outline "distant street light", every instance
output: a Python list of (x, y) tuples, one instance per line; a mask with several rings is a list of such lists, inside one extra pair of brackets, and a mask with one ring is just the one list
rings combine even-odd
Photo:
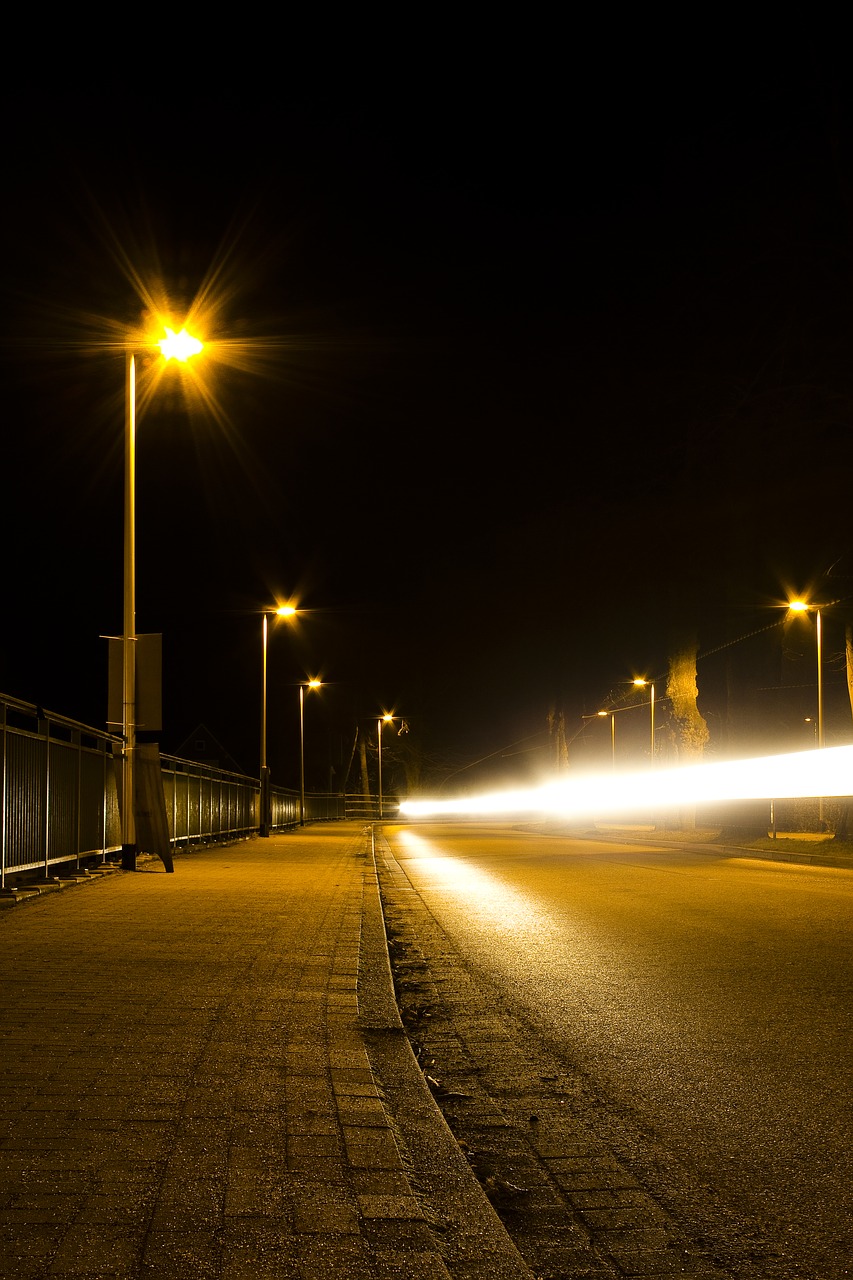
[(321, 680), (314, 678), (299, 684), (299, 712), (300, 734), (300, 826), (304, 826), (305, 818), (305, 791), (304, 768), (304, 721), (303, 717), (304, 701), (304, 692), (306, 688), (310, 690), (321, 688)]
[(593, 715), (586, 715), (582, 717), (584, 720), (602, 718), (610, 717), (612, 766), (615, 767), (616, 762), (615, 741), (615, 710), (601, 710)]
[(382, 820), (383, 814), (382, 768), (382, 730), (383, 724), (393, 723), (394, 718), (391, 713), (385, 713), (377, 719), (378, 741), (378, 801), (379, 819)]
[(612, 765), (615, 769), (616, 760), (615, 743), (615, 712), (600, 711), (597, 713), (599, 717), (605, 717), (609, 714), (610, 718), (611, 738), (611, 745)]
[[(817, 748), (822, 749), (825, 745), (823, 698), (822, 653), (822, 624), (821, 607), (810, 605), (807, 601), (797, 600), (789, 603), (790, 611), (796, 613), (807, 613), (813, 610), (815, 614), (816, 624), (817, 695)], [(824, 799), (821, 795), (819, 799), (819, 822), (822, 828), (824, 817)]]
[(262, 673), (261, 741), (260, 750), (260, 802), (259, 833), (260, 837), (268, 837), (270, 833), (271, 818), (269, 769), (267, 763), (267, 668), (268, 616), (293, 618), (298, 613), (294, 604), (286, 604), (273, 609), (264, 610), (262, 617), (262, 656), (263, 660)]
[[(124, 557), (122, 663), (122, 726), (123, 748), (121, 772), (122, 784), (121, 826), (122, 848), (121, 864), (123, 870), (136, 870), (136, 824), (134, 808), (134, 785), (136, 738), (136, 609), (136, 355), (132, 349), (126, 352), (125, 389)], [(202, 343), (182, 330), (177, 336), (172, 329), (166, 328), (166, 338), (157, 343), (166, 361), (174, 358), (182, 363), (202, 350)]]
[(816, 619), (817, 690), (817, 710), (818, 714), (817, 731), (817, 746), (822, 749), (825, 745), (823, 710), (822, 644), (822, 626), (821, 607), (811, 605), (805, 601), (797, 600), (789, 603), (790, 611), (796, 613), (806, 613), (814, 611)]
[(650, 691), (650, 723), (651, 733), (650, 742), (651, 762), (654, 763), (655, 753), (655, 687), (654, 683), (643, 678), (636, 678), (632, 681), (634, 686), (643, 688), (648, 687)]

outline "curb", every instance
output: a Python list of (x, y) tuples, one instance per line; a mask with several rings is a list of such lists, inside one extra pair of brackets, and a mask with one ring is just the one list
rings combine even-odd
[(533, 1273), (527, 1266), (468, 1163), (429, 1088), (404, 1029), (396, 1001), (379, 886), (377, 845), (384, 839), (371, 827), (367, 837), (374, 873), (366, 880), (362, 924), (362, 949), (371, 956), (367, 967), (372, 974), (363, 985), (359, 977), (359, 1010), (368, 1059), (387, 1106), (389, 1117), (410, 1155), (416, 1191), (437, 1237), (436, 1247), (451, 1275), (461, 1273), (473, 1280), (534, 1280)]
[(591, 843), (604, 843), (634, 845), (653, 845), (658, 848), (685, 848), (722, 857), (733, 856), (768, 862), (781, 862), (789, 865), (818, 866), (853, 870), (853, 857), (843, 854), (813, 853), (801, 850), (762, 849), (730, 843), (701, 841), (671, 836), (662, 837), (653, 831), (642, 834), (623, 830), (601, 831), (597, 830), (537, 829), (534, 823), (527, 828), (536, 834), (579, 839)]

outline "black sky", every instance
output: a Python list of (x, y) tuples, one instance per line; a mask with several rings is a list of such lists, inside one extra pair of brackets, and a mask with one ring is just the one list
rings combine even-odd
[(265, 344), (263, 368), (221, 371), (219, 422), (164, 387), (139, 422), (138, 629), (164, 633), (165, 749), (174, 751), (200, 720), (210, 726), (249, 773), (257, 770), (261, 605), (295, 591), (309, 611), (295, 640), (276, 631), (270, 648), (271, 727), (282, 716), (291, 744), (271, 747), (273, 772), (290, 781), (298, 680), (320, 669), (333, 684), (313, 715), (341, 739), (392, 705), (447, 768), (541, 735), (551, 710), (563, 710), (570, 734), (633, 674), (662, 674), (676, 631), (693, 628), (707, 653), (766, 626), (767, 605), (790, 589), (853, 596), (851, 513), (851, 191), (850, 98), (829, 38), (792, 35), (780, 49), (723, 40), (700, 61), (622, 56), (588, 64), (578, 48), (564, 65), (428, 80), (397, 76), (387, 91), (263, 96), (200, 113), (199, 132), (172, 146), (151, 138), (141, 109), (129, 120), (94, 119), (88, 92), (64, 94), (55, 126), (20, 128), (6, 150), (3, 490), (4, 598), (0, 690), (100, 726), (106, 715), (106, 634), (121, 631), (122, 356), (93, 342), (106, 316), (121, 329), (139, 324), (141, 306), (126, 267), (188, 303), (211, 277), (224, 300), (217, 321), (221, 337)]

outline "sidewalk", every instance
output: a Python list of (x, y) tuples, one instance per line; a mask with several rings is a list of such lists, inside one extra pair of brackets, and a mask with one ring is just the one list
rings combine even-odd
[(841, 869), (853, 869), (853, 846), (850, 841), (836, 841), (822, 834), (795, 832), (780, 832), (776, 838), (757, 838), (750, 842), (748, 838), (726, 837), (720, 828), (685, 830), (661, 828), (654, 825), (599, 823), (592, 827), (574, 828), (558, 822), (531, 824), (543, 834), (549, 833), (590, 840), (629, 844), (653, 844), (659, 847), (671, 845), (719, 856), (727, 856)]
[(18, 1280), (55, 1277), (252, 1280), (532, 1280), (446, 1126), (408, 1046), (394, 1001), (369, 827), (343, 822), (177, 855), (173, 876), (156, 860), (35, 897), (0, 912), (2, 1107), (0, 1111), (0, 1275)]

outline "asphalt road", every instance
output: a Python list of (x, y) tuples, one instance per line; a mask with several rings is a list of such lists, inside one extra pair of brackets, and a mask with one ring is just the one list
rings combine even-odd
[(517, 1015), (529, 1033), (587, 1083), (595, 1105), (616, 1119), (621, 1144), (641, 1153), (634, 1162), (694, 1236), (736, 1234), (744, 1258), (742, 1275), (762, 1274), (760, 1261), (748, 1268), (748, 1251), (771, 1248), (774, 1276), (830, 1280), (853, 1275), (853, 1087), (853, 873), (841, 869), (777, 863), (666, 847), (593, 843), (492, 826), (424, 824), (384, 829), (392, 852), (444, 941), (460, 969), (476, 976), (494, 1004)]

